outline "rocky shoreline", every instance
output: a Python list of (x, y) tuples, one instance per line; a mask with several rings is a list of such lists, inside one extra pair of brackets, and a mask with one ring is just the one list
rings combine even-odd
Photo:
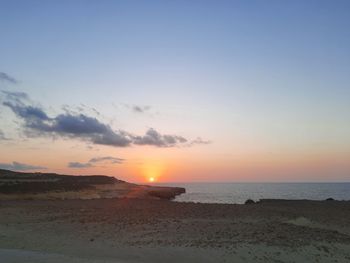
[(125, 197), (132, 198), (139, 198), (164, 199), (169, 200), (173, 199), (178, 195), (185, 193), (185, 189), (180, 187), (163, 187), (132, 184), (112, 177), (100, 175), (80, 176), (74, 176), (49, 173), (24, 173), (5, 170), (0, 170), (0, 200), (53, 200), (58, 199), (62, 200), (71, 199), (89, 199)]

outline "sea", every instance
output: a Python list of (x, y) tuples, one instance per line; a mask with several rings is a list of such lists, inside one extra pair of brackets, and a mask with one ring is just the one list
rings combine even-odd
[(217, 203), (240, 204), (244, 203), (247, 199), (251, 199), (255, 201), (262, 199), (299, 199), (324, 200), (328, 198), (332, 198), (336, 200), (350, 200), (350, 183), (345, 183), (175, 183), (161, 184), (166, 186), (183, 187), (186, 189), (186, 193), (178, 196), (174, 201), (181, 202)]

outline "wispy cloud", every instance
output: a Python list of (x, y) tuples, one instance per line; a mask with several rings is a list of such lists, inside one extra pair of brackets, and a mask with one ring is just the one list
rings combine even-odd
[(108, 161), (114, 164), (118, 163), (119, 164), (124, 162), (125, 160), (126, 159), (112, 157), (108, 156), (104, 157), (96, 157), (89, 160), (90, 164), (91, 163), (103, 162)]
[(9, 163), (0, 163), (0, 169), (3, 169), (19, 171), (36, 170), (41, 170), (46, 169), (46, 167), (36, 166), (31, 165), (17, 162), (13, 161), (15, 162)]
[(0, 72), (0, 81), (8, 82), (12, 84), (17, 84), (18, 82), (15, 78), (3, 72)]
[(91, 163), (87, 163), (73, 162), (69, 162), (68, 165), (69, 168), (87, 168), (92, 167), (92, 164)]
[[(167, 147), (188, 146), (189, 140), (179, 135), (163, 134), (152, 128), (148, 129), (144, 135), (135, 135), (129, 132), (122, 130), (115, 130), (108, 124), (102, 122), (95, 117), (92, 117), (82, 113), (74, 113), (67, 111), (54, 117), (49, 116), (42, 107), (33, 104), (30, 100), (27, 94), (19, 92), (13, 92), (3, 91), (5, 98), (3, 105), (11, 109), (17, 117), (23, 120), (23, 126), (25, 133), (28, 137), (49, 136), (57, 137), (57, 136), (81, 139), (95, 144), (122, 147), (128, 147), (132, 145), (149, 145), (159, 147)], [(193, 142), (192, 145), (200, 143), (197, 140), (197, 143)]]
[[(139, 114), (151, 114), (152, 116), (152, 107), (148, 105), (139, 105), (133, 104), (121, 103), (121, 106), (134, 113)], [(114, 107), (118, 109), (120, 109), (119, 105), (113, 104)]]
[(6, 99), (17, 102), (18, 103), (24, 103), (21, 101), (29, 101), (29, 95), (24, 92), (11, 91), (1, 90), (1, 92), (5, 95)]
[(71, 168), (86, 168), (95, 167), (96, 163), (104, 163), (119, 164), (123, 163), (125, 160), (125, 159), (108, 156), (104, 156), (106, 157), (97, 157), (91, 158), (88, 162), (84, 163), (78, 162), (72, 162), (68, 163), (68, 167)]
[(144, 113), (150, 110), (152, 108), (149, 106), (134, 105), (130, 108), (134, 111), (132, 112), (139, 113)]
[(213, 142), (209, 140), (204, 140), (200, 137), (197, 137), (197, 138), (189, 142), (189, 146), (198, 145), (198, 144), (202, 144), (207, 145), (205, 144), (210, 144)]
[(10, 140), (11, 139), (7, 138), (2, 130), (0, 130), (0, 141), (4, 140), (2, 141), (6, 140)]

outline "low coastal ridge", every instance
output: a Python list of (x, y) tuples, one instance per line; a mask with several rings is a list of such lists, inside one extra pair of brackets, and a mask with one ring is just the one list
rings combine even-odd
[(156, 199), (165, 199), (169, 200), (173, 199), (180, 194), (185, 193), (185, 188), (177, 187), (165, 187), (133, 184), (125, 181), (119, 180), (114, 177), (102, 175), (84, 175), (80, 176), (64, 175), (52, 173), (31, 173), (17, 172), (8, 170), (0, 169), (0, 200), (14, 200), (37, 199), (42, 200), (49, 199), (88, 199), (111, 198), (133, 198)]

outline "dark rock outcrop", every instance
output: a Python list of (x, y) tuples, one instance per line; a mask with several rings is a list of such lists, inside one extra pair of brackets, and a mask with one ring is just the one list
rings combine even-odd
[(249, 199), (245, 201), (246, 206), (247, 205), (251, 204), (255, 204), (257, 202), (253, 201), (255, 200)]
[(185, 193), (185, 188), (177, 187), (153, 187), (147, 192), (149, 196), (158, 198), (163, 199), (171, 200), (175, 198), (178, 195)]

